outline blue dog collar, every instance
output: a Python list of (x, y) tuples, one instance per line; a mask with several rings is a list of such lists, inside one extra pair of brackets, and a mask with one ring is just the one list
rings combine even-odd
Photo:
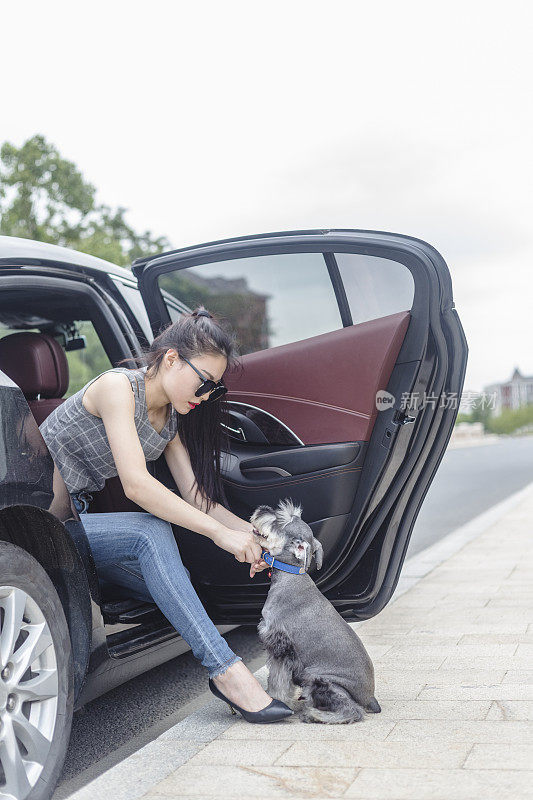
[(305, 567), (298, 567), (278, 560), (269, 554), (268, 551), (263, 551), (261, 554), (261, 558), (271, 567), (287, 572), (297, 574), (301, 574), (305, 573)]

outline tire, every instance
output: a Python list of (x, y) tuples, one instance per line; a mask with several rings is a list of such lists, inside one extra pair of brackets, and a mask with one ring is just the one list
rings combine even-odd
[[(0, 541), (0, 798), (6, 794), (21, 800), (50, 800), (61, 771), (69, 742), (73, 712), (73, 669), (70, 637), (63, 609), (54, 585), (41, 565), (23, 549), (13, 544)], [(34, 642), (25, 646), (26, 641)]]

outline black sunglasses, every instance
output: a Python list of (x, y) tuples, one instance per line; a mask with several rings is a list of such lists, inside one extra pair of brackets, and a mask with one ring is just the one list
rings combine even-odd
[(228, 390), (222, 381), (216, 382), (210, 379), (206, 379), (202, 374), (189, 360), (182, 356), (178, 356), (191, 366), (195, 372), (199, 375), (202, 380), (202, 382), (195, 392), (195, 396), (201, 396), (208, 392), (210, 393), (207, 402), (211, 402), (223, 396)]

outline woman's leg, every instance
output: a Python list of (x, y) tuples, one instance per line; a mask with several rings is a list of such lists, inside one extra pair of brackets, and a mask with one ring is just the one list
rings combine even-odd
[(97, 570), (100, 581), (103, 581), (114, 586), (120, 586), (127, 589), (128, 595), (144, 602), (154, 603), (155, 602), (148, 589), (138, 560), (128, 560), (107, 565), (99, 565)]
[[(154, 599), (150, 593), (146, 584), (139, 561), (133, 557), (128, 557), (126, 560), (105, 565), (100, 564), (97, 569), (99, 578), (107, 583), (121, 586), (127, 588), (129, 595), (145, 602), (154, 603)], [(183, 564), (183, 567), (190, 580), (190, 572)]]
[(98, 572), (114, 564), (113, 570), (127, 570), (127, 581), (139, 580), (139, 591), (142, 595), (141, 577), (135, 574), (138, 568), (149, 597), (156, 603), (168, 620), (190, 646), (195, 657), (207, 668), (209, 677), (214, 677), (223, 673), (231, 666), (242, 659), (233, 652), (207, 614), (190, 580), (189, 574), (182, 562), (178, 547), (170, 523), (146, 512), (114, 512), (110, 513), (79, 514), (86, 531)]

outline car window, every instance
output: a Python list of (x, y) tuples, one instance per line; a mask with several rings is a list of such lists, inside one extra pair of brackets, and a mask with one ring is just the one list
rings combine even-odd
[(335, 256), (352, 314), (352, 322), (356, 324), (411, 309), (414, 297), (414, 280), (412, 274), (406, 266), (396, 261), (384, 258), (361, 254), (347, 253), (336, 253)]
[(31, 332), (35, 332), (39, 333), (40, 331), (36, 328), (29, 328), (19, 329), (0, 325), (0, 340), (6, 336), (19, 332), (25, 331)]
[(64, 398), (69, 397), (81, 388), (94, 377), (113, 367), (105, 351), (92, 322), (85, 320), (76, 322), (80, 335), (86, 338), (86, 347), (79, 350), (74, 350), (66, 352), (69, 369), (69, 386)]
[[(86, 347), (82, 349), (67, 351), (66, 355), (69, 369), (69, 385), (64, 397), (69, 397), (81, 388), (94, 377), (113, 366), (105, 352), (103, 346), (91, 321), (81, 320), (75, 322), (80, 337), (84, 336), (86, 340)], [(17, 332), (26, 331), (41, 332), (36, 328), (31, 328), (18, 329), (10, 327), (0, 326), (0, 338)]]
[(124, 298), (128, 307), (134, 315), (144, 337), (150, 342), (153, 340), (153, 336), (149, 320), (147, 314), (140, 292), (137, 288), (123, 282), (117, 279), (112, 278), (113, 282)]
[(159, 287), (192, 309), (200, 304), (226, 319), (236, 332), (241, 355), (301, 340), (342, 328), (342, 321), (324, 257), (321, 253), (292, 253), (243, 258), (207, 264), (166, 273), (158, 278)]

